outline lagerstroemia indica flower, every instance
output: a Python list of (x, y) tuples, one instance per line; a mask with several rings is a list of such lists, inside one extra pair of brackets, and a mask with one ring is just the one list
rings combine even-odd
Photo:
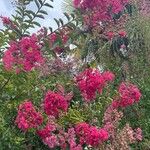
[(54, 92), (49, 90), (46, 94), (44, 100), (44, 110), (47, 115), (51, 115), (55, 117), (58, 117), (61, 111), (66, 112), (68, 108), (69, 105), (67, 101), (64, 96), (57, 92)]
[(75, 128), (76, 133), (79, 138), (80, 142), (81, 145), (85, 144), (90, 145), (94, 147), (96, 147), (100, 144), (105, 141), (108, 140), (109, 136), (107, 131), (106, 130), (102, 128), (98, 128), (94, 126), (92, 126), (85, 122), (80, 122), (82, 123), (78, 123)]
[(124, 82), (122, 82), (119, 87), (118, 93), (119, 91), (119, 96), (112, 102), (112, 106), (115, 108), (121, 107), (125, 107), (133, 105), (135, 103), (139, 102), (139, 101), (141, 97), (141, 93), (137, 86), (133, 84)]
[(33, 128), (37, 128), (38, 126), (42, 124), (43, 120), (43, 118), (41, 114), (42, 113), (37, 112), (34, 106), (31, 101), (27, 101), (23, 102), (23, 103), (19, 105), (18, 115), (17, 115), (15, 123), (17, 124), (18, 128), (19, 128), (24, 131), (26, 131)]
[(139, 101), (141, 97), (141, 94), (139, 90), (136, 85), (130, 84), (132, 83), (128, 83), (122, 82), (124, 83), (121, 83), (119, 87), (120, 101), (120, 106), (123, 107), (130, 105)]
[[(127, 0), (95, 0), (73, 0), (73, 4), (75, 8), (76, 9), (80, 9), (80, 10), (85, 16), (83, 17), (87, 16), (86, 18), (89, 18), (87, 22), (87, 19), (86, 20), (86, 24), (88, 24), (90, 26), (94, 26), (99, 24), (99, 22), (104, 21), (111, 21), (113, 19), (113, 15), (121, 12), (126, 9), (125, 8), (125, 6), (130, 2)], [(90, 15), (86, 15), (89, 14), (90, 11)]]
[(78, 75), (76, 76), (76, 80), (77, 86), (78, 86), (85, 101), (89, 102), (95, 99), (96, 97), (96, 93), (99, 92), (97, 93), (102, 93), (103, 88), (104, 88), (109, 81), (113, 81), (115, 76), (114, 75), (114, 74), (108, 71), (101, 73), (96, 69), (89, 68), (82, 72)]
[(38, 39), (37, 39), (36, 35), (33, 35), (29, 37), (24, 37), (18, 42), (14, 42), (14, 41), (10, 43), (9, 47), (5, 52), (3, 58), (3, 63), (6, 70), (15, 70), (17, 72), (22, 71), (22, 70), (27, 72), (32, 70), (38, 66), (39, 66), (44, 63), (44, 59), (41, 51), (41, 47), (38, 43)]

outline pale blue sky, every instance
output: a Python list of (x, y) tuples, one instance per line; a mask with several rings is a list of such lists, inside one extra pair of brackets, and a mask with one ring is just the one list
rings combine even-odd
[[(62, 18), (62, 19), (64, 18), (63, 13), (61, 8), (62, 4), (62, 1), (64, 0), (53, 0), (55, 1), (50, 4), (52, 4), (54, 8), (52, 9), (46, 8), (48, 13), (48, 17), (47, 15), (46, 18), (44, 20), (40, 19), (39, 22), (43, 25), (41, 26), (46, 26), (46, 27), (50, 26), (54, 28), (56, 28), (56, 24), (53, 19), (54, 18)], [(13, 0), (0, 0), (0, 15), (5, 16), (6, 16), (10, 17), (12, 13), (13, 14), (14, 13), (14, 9), (12, 5), (11, 6), (11, 1)], [(2, 28), (2, 24), (0, 22), (0, 28)], [(32, 5), (31, 8), (33, 10), (35, 9)], [(49, 1), (51, 0), (47, 0)]]

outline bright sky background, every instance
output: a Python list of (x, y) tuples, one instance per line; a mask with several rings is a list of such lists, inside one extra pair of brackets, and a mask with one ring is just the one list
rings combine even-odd
[[(48, 16), (46, 16), (44, 20), (42, 19), (39, 20), (39, 24), (40, 22), (42, 26), (46, 26), (46, 27), (50, 26), (54, 28), (56, 28), (57, 27), (55, 22), (54, 22), (53, 18), (62, 18), (62, 19), (64, 18), (63, 13), (61, 8), (62, 4), (62, 1), (64, 0), (54, 0), (54, 2), (51, 2), (52, 6), (54, 7), (53, 9), (47, 8)], [(0, 15), (5, 16), (6, 16), (10, 17), (12, 13), (13, 14), (14, 13), (14, 9), (12, 5), (11, 6), (11, 1), (13, 0), (0, 0)], [(2, 24), (0, 21), (0, 28), (2, 28)], [(35, 9), (32, 5), (31, 8), (33, 10)], [(46, 0), (49, 1), (51, 0)]]

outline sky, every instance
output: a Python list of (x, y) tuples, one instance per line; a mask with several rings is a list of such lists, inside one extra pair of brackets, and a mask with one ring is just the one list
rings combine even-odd
[[(39, 24), (40, 22), (42, 26), (48, 27), (50, 26), (54, 28), (54, 29), (57, 28), (55, 21), (54, 22), (53, 18), (60, 18), (64, 19), (63, 12), (61, 8), (63, 0), (54, 0), (54, 2), (51, 2), (52, 6), (54, 7), (53, 9), (49, 8), (44, 8), (47, 10), (48, 14), (48, 16), (46, 16), (44, 20), (42, 19), (38, 20)], [(1, 16), (6, 16), (10, 17), (12, 16), (10, 15), (15, 13), (14, 9), (15, 9), (12, 5), (12, 3), (11, 5), (12, 0), (0, 0), (0, 16), (3, 15)], [(36, 8), (34, 6), (30, 6), (32, 10), (35, 10)], [(2, 24), (0, 21), (0, 29), (2, 28)], [(35, 32), (33, 31), (37, 29), (32, 29), (32, 32)], [(51, 0), (46, 0), (49, 1)]]

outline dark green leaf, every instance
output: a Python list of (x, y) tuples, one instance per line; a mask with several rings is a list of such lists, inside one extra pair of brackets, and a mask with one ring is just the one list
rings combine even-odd
[(39, 14), (37, 15), (36, 16), (36, 17), (44, 19), (44, 16)]
[(41, 27), (41, 25), (37, 22), (35, 21), (31, 22), (39, 27)]
[(29, 26), (29, 27), (34, 28), (34, 25), (32, 24), (30, 25)]
[(41, 5), (43, 5), (43, 4), (42, 0), (38, 0)]
[(31, 21), (32, 17), (29, 13), (25, 13), (25, 14)]
[(54, 17), (55, 22), (56, 22), (58, 27), (60, 27), (60, 22), (55, 18)]
[(46, 3), (43, 5), (51, 8), (53, 8), (53, 6), (48, 3)]
[(17, 7), (18, 11), (20, 11), (22, 14), (24, 10), (23, 11), (22, 7)]
[(25, 12), (29, 14), (33, 14), (31, 15), (35, 16), (35, 13), (34, 12), (30, 10), (26, 10)]
[(30, 23), (31, 20), (24, 20), (24, 22)]
[(19, 10), (15, 10), (17, 14), (20, 14), (18, 15), (22, 16), (22, 14)]
[(73, 14), (71, 14), (72, 18), (75, 19), (75, 15)]
[(76, 19), (76, 26), (78, 26), (78, 22), (79, 23)]
[(68, 14), (66, 13), (64, 13), (64, 14), (68, 20), (69, 22), (70, 20), (70, 18)]
[(23, 23), (22, 26), (23, 30), (25, 28), (28, 28), (28, 25), (25, 23)]
[(17, 16), (12, 15), (12, 17), (16, 20), (20, 22), (22, 22), (22, 18)]
[(53, 30), (50, 26), (49, 28), (52, 33), (53, 31)]
[(48, 15), (48, 13), (46, 11), (42, 10), (41, 10), (38, 12), (46, 15)]
[(69, 23), (68, 26), (73, 29), (77, 28), (76, 27), (73, 23)]
[(30, 34), (30, 32), (26, 31), (26, 34)]
[(60, 18), (59, 20), (62, 26), (64, 25), (63, 20)]
[(36, 5), (39, 9), (40, 8), (40, 4), (39, 4), (38, 0), (35, 0)]
[(133, 6), (131, 4), (127, 4), (126, 7), (127, 11), (131, 16), (133, 12)]

